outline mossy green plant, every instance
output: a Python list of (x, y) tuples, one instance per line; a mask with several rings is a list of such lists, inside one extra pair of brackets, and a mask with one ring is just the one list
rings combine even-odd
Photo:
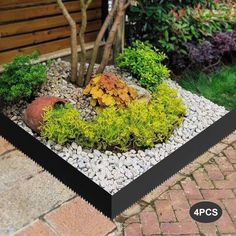
[(61, 144), (71, 141), (75, 141), (80, 145), (87, 148), (96, 148), (102, 150), (110, 149), (120, 151), (126, 151), (130, 148), (140, 149), (153, 147), (157, 143), (166, 141), (169, 137), (175, 128), (181, 124), (185, 115), (185, 108), (181, 99), (177, 97), (177, 92), (165, 83), (163, 83), (154, 91), (152, 101), (148, 105), (144, 102), (132, 101), (126, 108), (118, 109), (114, 106), (103, 109), (94, 120), (88, 121), (82, 120), (80, 117), (80, 113), (71, 105), (60, 106), (59, 108), (54, 109), (51, 107), (47, 108), (44, 117), (44, 121), (41, 130), (41, 135), (49, 139)]
[(139, 79), (140, 85), (152, 91), (166, 79), (169, 77), (170, 73), (169, 69), (161, 63), (168, 57), (166, 55), (150, 44), (146, 42), (146, 43), (137, 40), (129, 47), (125, 49), (123, 53), (119, 55), (116, 61), (118, 66), (122, 69), (128, 70), (130, 72)]
[(42, 85), (46, 78), (46, 69), (47, 69), (46, 65), (40, 64), (31, 64), (31, 62), (39, 57), (39, 53), (35, 52), (30, 55), (20, 55), (14, 58), (13, 61), (8, 64), (4, 65), (4, 72), (0, 76), (0, 99), (4, 101), (5, 103), (16, 102), (21, 99), (24, 99), (30, 97), (34, 91)]

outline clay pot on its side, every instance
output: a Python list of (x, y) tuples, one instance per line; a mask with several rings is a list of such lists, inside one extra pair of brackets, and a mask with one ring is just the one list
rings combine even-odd
[(44, 96), (40, 97), (35, 100), (29, 105), (28, 106), (23, 115), (23, 119), (27, 126), (33, 130), (34, 131), (38, 133), (40, 132), (40, 126), (42, 125), (43, 119), (44, 109), (49, 106), (54, 106), (57, 104), (66, 104), (67, 102), (63, 99), (57, 97), (49, 96)]

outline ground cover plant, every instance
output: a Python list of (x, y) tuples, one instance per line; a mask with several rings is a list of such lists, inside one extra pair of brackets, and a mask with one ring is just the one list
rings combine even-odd
[(181, 124), (184, 118), (185, 112), (185, 108), (181, 99), (177, 97), (177, 92), (166, 84), (164, 83), (159, 85), (153, 95), (152, 101), (148, 104), (144, 102), (134, 101), (129, 104), (127, 108), (119, 109), (113, 106), (102, 110), (93, 121), (85, 121), (80, 118), (80, 113), (70, 105), (60, 106), (56, 109), (48, 108), (44, 116), (44, 121), (41, 130), (41, 135), (60, 144), (73, 141), (84, 147), (105, 150), (110, 149), (120, 151), (125, 151), (130, 148), (144, 148), (153, 147), (155, 143), (166, 141), (169, 137), (173, 130)]
[(32, 60), (37, 59), (39, 55), (36, 52), (31, 55), (27, 56), (17, 56), (11, 63), (4, 65), (4, 72), (0, 76), (0, 99), (6, 103), (19, 101), (21, 99), (30, 97), (36, 89), (40, 87), (46, 79), (46, 66), (42, 64), (31, 64)]
[(184, 88), (192, 92), (203, 96), (215, 103), (225, 107), (230, 110), (235, 109), (236, 107), (236, 65), (231, 67), (227, 67), (211, 73), (207, 74), (202, 72), (188, 72), (184, 73), (181, 80), (179, 80), (179, 84)]
[(127, 70), (133, 74), (137, 78), (140, 85), (152, 91), (164, 80), (168, 78), (170, 74), (169, 70), (166, 66), (161, 63), (167, 58), (166, 55), (150, 44), (139, 41), (135, 41), (132, 45), (124, 50), (124, 52), (119, 55), (117, 59), (117, 64), (119, 68)]

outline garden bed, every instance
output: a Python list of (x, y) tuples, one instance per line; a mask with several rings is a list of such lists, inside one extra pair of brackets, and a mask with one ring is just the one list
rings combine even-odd
[[(0, 135), (4, 137), (15, 146), (73, 190), (109, 217), (113, 218), (118, 214), (177, 172), (226, 136), (236, 129), (236, 110), (229, 112), (223, 107), (219, 106), (204, 98), (183, 89), (175, 82), (167, 79), (167, 84), (176, 90), (179, 98), (177, 104), (182, 104), (181, 99), (186, 109), (185, 117), (181, 117), (181, 122), (171, 127), (171, 133), (166, 142), (157, 142), (153, 148), (145, 149), (129, 149), (125, 152), (119, 152), (115, 149), (101, 151), (94, 149), (86, 149), (71, 141), (61, 145), (47, 139), (32, 131), (23, 121), (23, 113), (27, 106), (36, 98), (45, 95), (55, 96), (68, 101), (80, 112), (80, 118), (86, 121), (96, 118), (96, 110), (91, 104), (91, 97), (83, 95), (83, 89), (76, 87), (66, 80), (70, 77), (70, 63), (58, 59), (52, 63), (47, 72), (47, 79), (41, 88), (32, 97), (4, 107), (3, 114), (0, 113)], [(119, 70), (113, 66), (108, 66), (105, 71), (119, 74), (125, 81), (134, 83), (138, 81), (129, 74)], [(174, 95), (164, 94), (166, 101)], [(183, 108), (179, 107), (181, 116)], [(175, 110), (172, 103), (168, 104)], [(170, 101), (175, 103), (176, 98)], [(158, 127), (163, 127), (162, 122)]]
[[(92, 59), (88, 68), (85, 64), (86, 52), (81, 57), (80, 66), (76, 66), (77, 60), (72, 48), (72, 66), (67, 62), (60, 59), (55, 61), (35, 64), (39, 56), (37, 52), (17, 57), (4, 67), (4, 71), (0, 76), (0, 109), (4, 108), (0, 114), (0, 134), (20, 150), (108, 216), (112, 218), (173, 175), (230, 133), (236, 129), (235, 88), (234, 71), (216, 74), (203, 75), (202, 72), (216, 69), (221, 62), (231, 63), (235, 54), (235, 2), (210, 1), (207, 6), (204, 1), (187, 3), (177, 2), (173, 5), (166, 1), (159, 4), (156, 9), (152, 6), (135, 4), (129, 8), (129, 42), (133, 44), (114, 58), (117, 67), (107, 66), (110, 52), (109, 42), (106, 44), (100, 65), (95, 66)], [(169, 77), (180, 72), (182, 79), (186, 68), (195, 73), (197, 78), (190, 75), (178, 84)], [(141, 39), (149, 40), (152, 44), (136, 40), (138, 31)], [(109, 34), (107, 42), (113, 37), (114, 29)], [(167, 65), (174, 69), (171, 73)], [(156, 12), (160, 12), (160, 17), (156, 16)], [(72, 85), (77, 83), (81, 88)], [(203, 71), (198, 73), (198, 68)]]
[[(13, 106), (6, 107), (3, 112), (6, 115), (17, 124), (40, 141), (58, 155), (100, 186), (109, 193), (113, 195), (161, 161), (211, 125), (229, 112), (223, 107), (219, 106), (204, 98), (193, 94), (183, 89), (173, 81), (169, 80), (166, 82), (178, 91), (178, 95), (183, 99), (187, 112), (181, 127), (175, 129), (173, 133), (167, 142), (156, 144), (154, 148), (143, 150), (130, 150), (123, 153), (108, 151), (103, 152), (96, 150), (84, 149), (74, 142), (64, 145), (60, 145), (41, 137), (26, 126), (22, 119), (23, 112), (27, 106), (27, 102), (22, 101)], [(65, 80), (70, 76), (70, 64), (59, 59), (53, 63), (48, 71), (47, 81), (37, 94), (36, 92), (36, 97), (44, 95), (57, 96), (67, 100), (79, 109), (81, 113), (81, 117), (85, 119), (90, 119), (96, 115), (94, 108), (90, 104), (90, 99), (83, 95), (82, 89), (78, 88)], [(126, 73), (119, 71), (112, 66), (105, 69), (110, 72), (117, 72), (127, 79), (135, 80), (132, 76)]]

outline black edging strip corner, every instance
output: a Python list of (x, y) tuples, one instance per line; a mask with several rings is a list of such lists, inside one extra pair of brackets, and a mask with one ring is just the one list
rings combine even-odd
[(0, 112), (0, 136), (2, 136), (18, 149), (22, 151), (26, 155), (41, 166), (82, 197), (93, 205), (105, 215), (109, 217), (111, 216), (111, 195), (98, 185), (71, 165), (56, 154), (39, 141), (17, 125), (4, 115)]
[(227, 114), (223, 117), (207, 128), (195, 137), (179, 148), (167, 157), (136, 179), (122, 189), (113, 196), (112, 201), (112, 217), (114, 217), (130, 206), (132, 204), (137, 201), (149, 192), (179, 171), (210, 148), (219, 142), (228, 135), (236, 129), (236, 109)]
[(206, 151), (211, 147), (220, 141), (236, 129), (236, 109), (227, 114), (174, 152), (133, 181), (129, 184), (113, 195), (110, 194), (101, 187), (95, 183), (88, 177), (83, 174), (44, 145), (0, 112), (0, 136), (2, 136), (17, 148), (23, 152), (33, 160), (86, 200), (108, 217), (113, 218), (162, 183)]

